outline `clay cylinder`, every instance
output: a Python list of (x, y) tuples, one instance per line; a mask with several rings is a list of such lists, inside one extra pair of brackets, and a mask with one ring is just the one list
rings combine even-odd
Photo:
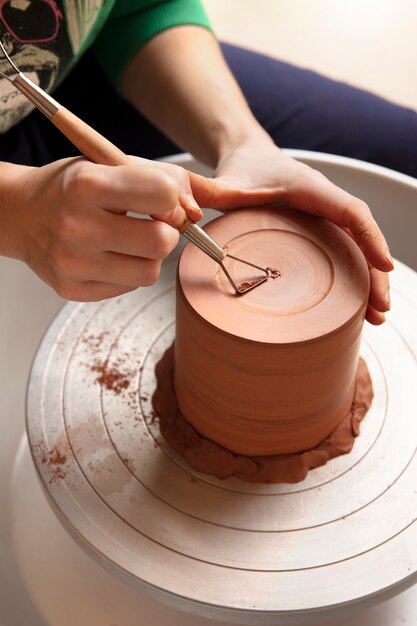
[[(312, 448), (332, 432), (348, 414), (353, 398), (361, 335), (369, 292), (369, 272), (363, 253), (347, 234), (330, 222), (295, 210), (280, 208), (264, 209), (259, 208), (234, 211), (209, 223), (204, 229), (231, 254), (276, 271), (278, 275), (243, 295), (236, 295), (219, 265), (189, 243), (184, 250), (178, 266), (174, 386), (180, 411), (199, 433), (234, 452), (254, 456), (262, 456), (298, 452)], [(238, 284), (256, 279), (260, 272), (226, 257), (225, 265)]]

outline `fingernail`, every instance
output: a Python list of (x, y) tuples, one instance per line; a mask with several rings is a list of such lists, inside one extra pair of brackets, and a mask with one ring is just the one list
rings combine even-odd
[(203, 215), (201, 208), (198, 205), (193, 196), (189, 195), (186, 196), (187, 207), (197, 215), (200, 217)]
[(390, 251), (387, 251), (386, 256), (387, 261), (391, 264), (392, 268), (394, 268), (394, 262), (392, 257), (390, 253), (388, 252)]
[(386, 304), (389, 310), (391, 305), (390, 294), (389, 290), (387, 290), (384, 296)]

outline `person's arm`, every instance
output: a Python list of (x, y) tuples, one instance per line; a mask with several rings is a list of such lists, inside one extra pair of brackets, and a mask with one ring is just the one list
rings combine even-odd
[(221, 159), (248, 140), (255, 138), (272, 143), (272, 139), (259, 125), (253, 116), (240, 89), (226, 64), (216, 39), (208, 30), (193, 26), (183, 26), (163, 31), (146, 44), (132, 59), (122, 75), (120, 85), (121, 92), (129, 102), (181, 147), (206, 164), (216, 167)]
[(288, 157), (276, 146), (254, 118), (234, 78), (226, 65), (215, 37), (207, 30), (194, 26), (181, 26), (163, 31), (146, 43), (133, 57), (124, 69), (120, 84), (121, 92), (127, 100), (182, 148), (216, 169), (214, 180), (192, 175), (191, 179), (194, 196), (200, 205), (226, 210), (240, 206), (257, 205), (274, 202), (283, 203), (329, 219), (350, 233), (364, 252), (371, 269), (371, 291), (367, 319), (375, 325), (384, 321), (384, 312), (390, 308), (388, 271), (394, 269), (387, 244), (367, 205), (330, 182), (320, 173)]

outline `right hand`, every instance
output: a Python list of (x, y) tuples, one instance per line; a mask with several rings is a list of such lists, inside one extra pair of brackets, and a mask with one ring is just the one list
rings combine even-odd
[(186, 214), (179, 203), (179, 185), (172, 175), (157, 167), (120, 166), (116, 167), (94, 164), (82, 158), (61, 160), (39, 168), (2, 164), (0, 168), (0, 224), (2, 228), (0, 253), (22, 260), (63, 298), (78, 301), (96, 301), (120, 295), (139, 287), (153, 284), (158, 278), (162, 260), (178, 245), (179, 231), (165, 222), (127, 216), (126, 212), (148, 215), (158, 215), (170, 222), (183, 223)]

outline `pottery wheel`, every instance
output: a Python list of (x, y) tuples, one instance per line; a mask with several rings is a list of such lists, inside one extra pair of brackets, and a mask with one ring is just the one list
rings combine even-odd
[(154, 365), (174, 339), (175, 258), (169, 259), (157, 284), (103, 303), (65, 305), (46, 333), (35, 359), (28, 388), (28, 430), (31, 449), (43, 487), (59, 519), (83, 547), (115, 575), (160, 600), (195, 613), (242, 624), (303, 623), (326, 612), (381, 600), (417, 581), (417, 493), (416, 486), (417, 464), (417, 329), (417, 274), (399, 262), (393, 276), (393, 310), (383, 327), (365, 327), (361, 353), (366, 360), (373, 380), (375, 398), (352, 452), (310, 472), (305, 481), (295, 485), (251, 485), (232, 478), (224, 481), (194, 471), (161, 440), (150, 400), (155, 387)]

